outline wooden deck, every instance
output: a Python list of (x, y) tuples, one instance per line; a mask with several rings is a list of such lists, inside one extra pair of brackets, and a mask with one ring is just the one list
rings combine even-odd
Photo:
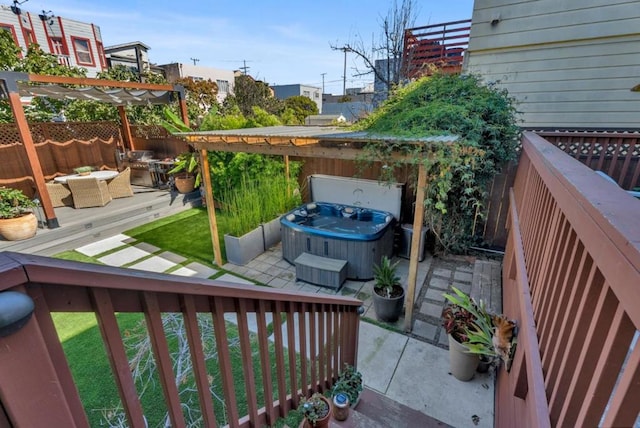
[[(193, 207), (200, 202), (199, 193), (185, 195), (174, 192), (139, 186), (132, 186), (134, 190), (134, 197), (115, 199), (103, 207), (76, 209), (72, 207), (64, 207), (54, 208), (60, 227), (55, 229), (40, 228), (34, 238), (22, 241), (7, 241), (0, 238), (0, 251), (12, 251), (49, 256), (67, 250), (73, 249), (96, 240), (116, 234), (128, 229), (171, 214)], [(40, 211), (39, 220), (44, 219), (44, 215)]]

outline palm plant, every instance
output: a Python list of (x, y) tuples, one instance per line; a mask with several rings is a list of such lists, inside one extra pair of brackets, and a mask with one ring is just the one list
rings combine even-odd
[(386, 256), (383, 256), (379, 265), (374, 265), (373, 268), (375, 282), (374, 289), (379, 295), (390, 298), (396, 285), (400, 287), (400, 277), (396, 275), (398, 262), (392, 264), (390, 259)]

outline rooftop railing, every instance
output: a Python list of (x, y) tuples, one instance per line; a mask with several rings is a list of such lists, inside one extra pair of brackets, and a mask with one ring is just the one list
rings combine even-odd
[(433, 68), (450, 72), (460, 72), (461, 70), (465, 51), (468, 47), (471, 24), (471, 20), (460, 20), (451, 22), (412, 28), (405, 30), (402, 68), (404, 77), (411, 79), (430, 74)]

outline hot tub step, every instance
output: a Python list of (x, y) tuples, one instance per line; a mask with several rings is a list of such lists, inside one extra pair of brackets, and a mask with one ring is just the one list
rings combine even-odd
[(310, 283), (327, 287), (339, 290), (346, 278), (347, 270), (347, 260), (334, 259), (315, 255), (308, 253), (303, 253), (295, 259), (294, 263), (296, 267), (296, 278)]

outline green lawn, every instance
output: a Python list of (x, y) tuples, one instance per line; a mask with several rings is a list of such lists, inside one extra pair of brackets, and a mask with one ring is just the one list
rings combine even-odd
[[(121, 411), (120, 401), (94, 313), (54, 313), (53, 318), (91, 426), (105, 426), (105, 415), (116, 415), (113, 409)], [(186, 257), (188, 262), (196, 261), (209, 265), (213, 254), (207, 214), (206, 210), (196, 208), (123, 232), (128, 236)], [(166, 411), (161, 386), (154, 370), (147, 370), (136, 383), (144, 412), (150, 427), (162, 426)], [(222, 401), (222, 386), (219, 368), (217, 362), (213, 329), (209, 326), (209, 330), (202, 329), (205, 349), (213, 356), (207, 360), (216, 415), (219, 425), (227, 424)], [(237, 326), (227, 323), (227, 331), (231, 352), (234, 382), (240, 416), (246, 414), (247, 409), (241, 353), (237, 338)], [(143, 314), (118, 313), (117, 318), (125, 345), (140, 337), (147, 338)], [(251, 335), (251, 344), (254, 366), (255, 383), (258, 387), (258, 408), (264, 405), (262, 394), (262, 374), (258, 357), (256, 336)], [(187, 391), (181, 393), (181, 401), (194, 410), (191, 414), (185, 410), (187, 420), (197, 420), (200, 412), (196, 394)], [(85, 256), (75, 251), (68, 251), (55, 256), (64, 259), (95, 263), (99, 263), (96, 258)], [(182, 342), (176, 335), (167, 334), (172, 356), (177, 354)], [(302, 417), (296, 412), (292, 412), (286, 422), (290, 426), (296, 426)], [(179, 388), (184, 389), (193, 383), (192, 376), (187, 375), (178, 381)], [(217, 218), (221, 238), (225, 232), (226, 217), (219, 214)], [(270, 344), (272, 380), (276, 378), (274, 348)], [(128, 345), (127, 350), (131, 366), (136, 354), (134, 347)], [(153, 360), (145, 357), (144, 362), (151, 364)], [(274, 426), (282, 426), (286, 421), (280, 421)], [(195, 421), (194, 427), (202, 425)]]

